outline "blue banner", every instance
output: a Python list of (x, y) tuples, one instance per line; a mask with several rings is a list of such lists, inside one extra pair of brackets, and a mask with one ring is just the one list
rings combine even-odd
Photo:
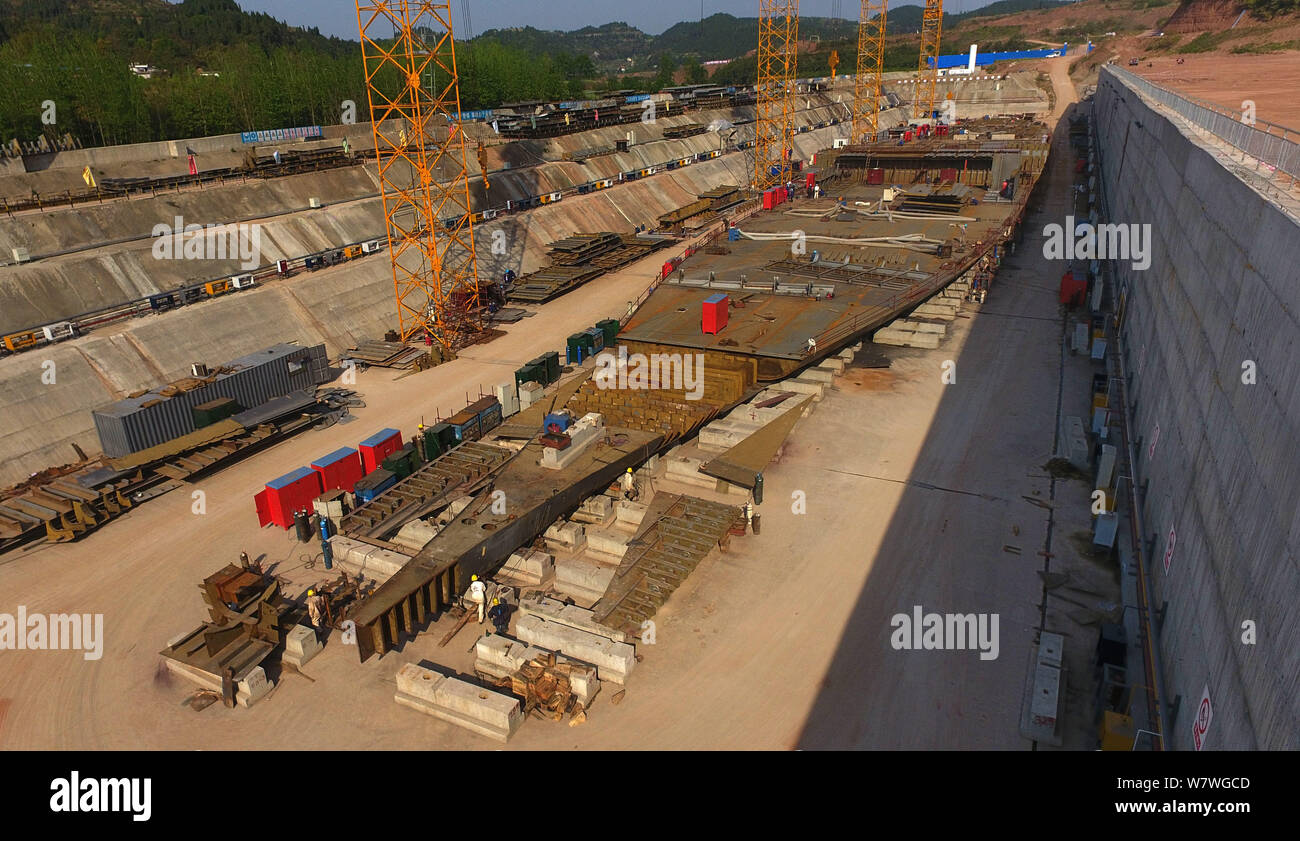
[(287, 142), (320, 137), (322, 133), (321, 126), (313, 126), (246, 132), (241, 132), (241, 143), (266, 143)]

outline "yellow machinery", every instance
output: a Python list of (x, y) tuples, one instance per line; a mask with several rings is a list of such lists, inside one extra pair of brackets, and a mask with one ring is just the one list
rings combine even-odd
[(879, 99), (881, 94), (886, 26), (887, 0), (862, 0), (860, 13), (857, 75), (855, 80), (852, 134), (852, 143), (874, 142), (878, 133)]
[(356, 0), (365, 77), (397, 304), (399, 334), (403, 341), (428, 334), (450, 352), (460, 341), (481, 328), (473, 312), (478, 302), (478, 276), (470, 206), (465, 141), (458, 117), (460, 106), (450, 3), (421, 0)]
[(938, 71), (937, 62), (940, 47), (943, 9), (942, 0), (927, 0), (923, 14), (918, 69), (918, 77), (915, 91), (913, 116), (918, 119), (929, 119), (933, 115)]
[(760, 191), (788, 181), (796, 99), (798, 20), (798, 0), (760, 0), (757, 85), (757, 114), (755, 144), (755, 188)]

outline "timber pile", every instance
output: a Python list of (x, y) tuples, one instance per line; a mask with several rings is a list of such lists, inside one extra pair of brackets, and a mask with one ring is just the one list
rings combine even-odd
[(571, 727), (584, 722), (586, 718), (585, 708), (576, 695), (569, 678), (576, 667), (590, 672), (589, 667), (577, 666), (570, 663), (558, 663), (555, 653), (549, 652), (526, 662), (513, 674), (498, 681), (495, 685), (508, 689), (521, 699), (522, 712), (526, 715), (531, 713), (541, 718), (559, 721), (569, 714)]

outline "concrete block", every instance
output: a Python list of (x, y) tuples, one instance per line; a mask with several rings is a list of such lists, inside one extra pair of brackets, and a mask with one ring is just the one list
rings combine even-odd
[(616, 570), (616, 566), (609, 564), (603, 564), (584, 558), (557, 558), (553, 588), (557, 591), (584, 602), (593, 603), (603, 596)]
[(336, 565), (353, 575), (361, 576), (381, 583), (387, 580), (409, 561), (411, 556), (338, 535), (329, 538)]
[(544, 534), (548, 546), (571, 552), (577, 552), (586, 542), (585, 526), (570, 522), (557, 522), (548, 528)]
[(615, 563), (620, 562), (626, 554), (628, 548), (626, 535), (606, 530), (589, 530), (587, 534), (588, 539), (587, 546), (588, 552), (597, 554)]
[(946, 325), (922, 321), (907, 321), (908, 327), (915, 332), (926, 333), (934, 333), (941, 336), (946, 335)]
[(521, 617), (516, 624), (516, 632), (520, 639), (531, 644), (551, 649), (595, 666), (600, 679), (624, 685), (636, 664), (634, 646), (615, 641), (533, 615)]
[(817, 367), (821, 369), (828, 369), (832, 371), (836, 374), (842, 374), (846, 366), (844, 361), (835, 357), (830, 357), (821, 361)]
[(523, 718), (518, 699), (456, 678), (443, 676), (415, 664), (406, 664), (398, 671), (396, 702), (500, 742), (506, 742), (518, 728)]
[(957, 310), (957, 306), (947, 305), (931, 302), (920, 305), (912, 312), (915, 315), (927, 318), (936, 318), (946, 320), (955, 320)]
[(648, 509), (647, 505), (638, 502), (627, 500), (617, 500), (615, 506), (616, 524), (639, 527), (643, 520)]
[(855, 357), (855, 352), (850, 348), (845, 348), (838, 353), (838, 358), (847, 364), (851, 363)]
[(670, 480), (700, 487), (714, 488), (717, 480), (698, 472), (703, 460), (691, 457), (679, 456), (667, 460), (665, 478)]
[(553, 580), (555, 572), (554, 557), (548, 553), (526, 548), (512, 554), (499, 571), (497, 577), (524, 584), (539, 587), (548, 586)]
[(260, 665), (252, 669), (243, 680), (238, 681), (236, 685), (236, 695), (235, 700), (238, 705), (246, 708), (250, 707), (270, 692), (274, 685), (267, 677), (264, 670)]
[(627, 642), (626, 635), (621, 631), (606, 627), (595, 620), (593, 611), (574, 605), (567, 604), (557, 599), (540, 594), (520, 600), (519, 616), (538, 616), (548, 621), (554, 622), (607, 638), (615, 642)]
[(419, 552), (422, 548), (436, 536), (440, 530), (438, 526), (423, 520), (417, 519), (406, 523), (390, 541), (410, 550), (412, 554)]
[(835, 372), (831, 370), (819, 367), (811, 367), (800, 372), (800, 377), (805, 380), (829, 385), (834, 381)]
[(822, 382), (812, 381), (801, 376), (796, 378), (784, 380), (781, 384), (784, 390), (791, 391), (801, 394), (809, 394), (813, 396), (814, 402), (819, 402), (823, 399), (827, 384)]
[(608, 497), (603, 495), (589, 498), (581, 503), (578, 509), (571, 518), (572, 521), (590, 524), (603, 524), (609, 521), (613, 515), (613, 501)]
[(297, 625), (286, 634), (285, 650), (281, 659), (299, 668), (312, 659), (323, 649), (323, 645), (319, 642), (316, 632), (313, 628), (302, 625)]

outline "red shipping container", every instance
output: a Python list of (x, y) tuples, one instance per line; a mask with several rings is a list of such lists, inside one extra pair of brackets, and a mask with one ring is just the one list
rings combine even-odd
[(270, 482), (254, 498), (260, 526), (264, 526), (273, 523), (287, 529), (294, 525), (294, 512), (301, 510), (312, 512), (314, 499), (322, 493), (320, 474), (308, 467), (302, 467)]
[(884, 181), (885, 172), (883, 168), (872, 168), (868, 170), (867, 184), (872, 185), (882, 185)]
[(320, 474), (323, 491), (340, 490), (352, 492), (356, 481), (365, 475), (358, 452), (350, 448), (341, 448), (314, 462), (309, 466)]
[(706, 298), (703, 303), (702, 312), (702, 333), (717, 335), (728, 324), (729, 308), (729, 295), (719, 293)]
[(815, 187), (815, 180), (816, 178), (815, 173), (806, 173), (805, 181), (805, 185), (807, 189), (811, 189)]
[(1087, 285), (1086, 277), (1082, 278), (1076, 278), (1072, 270), (1067, 270), (1062, 277), (1059, 296), (1059, 303), (1074, 307), (1081, 306), (1086, 295)]
[(403, 444), (400, 432), (391, 428), (387, 428), (366, 439), (359, 444), (358, 448), (360, 452), (363, 471), (363, 475), (380, 468), (384, 459), (401, 448)]
[(772, 210), (775, 206), (775, 199), (774, 190), (769, 189), (763, 192), (762, 199), (762, 206), (764, 210)]

